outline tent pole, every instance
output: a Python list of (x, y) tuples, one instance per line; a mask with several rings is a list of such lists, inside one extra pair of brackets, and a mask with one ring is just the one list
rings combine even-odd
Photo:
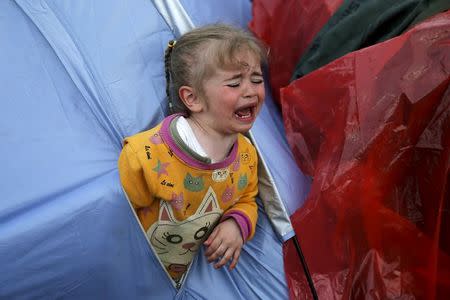
[(312, 278), (310, 273), (305, 259), (298, 240), (296, 235), (294, 235), (293, 238), (294, 244), (298, 254), (300, 258), (301, 263), (311, 291), (312, 296), (314, 300), (318, 300), (318, 297), (317, 292), (314, 286)]

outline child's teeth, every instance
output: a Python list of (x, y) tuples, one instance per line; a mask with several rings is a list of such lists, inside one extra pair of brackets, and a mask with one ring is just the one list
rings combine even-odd
[(250, 117), (251, 115), (251, 108), (247, 108), (236, 112), (236, 115), (239, 117), (243, 118)]

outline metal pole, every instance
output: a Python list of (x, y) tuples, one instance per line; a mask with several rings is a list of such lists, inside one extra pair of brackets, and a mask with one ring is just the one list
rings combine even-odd
[(296, 235), (294, 235), (293, 238), (294, 244), (298, 254), (300, 258), (301, 263), (310, 288), (312, 296), (314, 300), (318, 300), (318, 296), (315, 288), (313, 282), (312, 278), (310, 273), (305, 259), (303, 254), (298, 240)]

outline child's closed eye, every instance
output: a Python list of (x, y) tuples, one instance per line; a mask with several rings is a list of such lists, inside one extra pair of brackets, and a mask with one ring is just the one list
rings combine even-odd
[(227, 84), (228, 87), (235, 88), (240, 86), (240, 82), (233, 82), (235, 83), (231, 83)]
[(257, 73), (256, 74), (252, 74), (252, 77), (251, 75), (250, 79), (253, 84), (260, 84), (264, 82), (264, 79), (262, 75)]
[(260, 84), (264, 82), (264, 80), (262, 79), (252, 79), (251, 82), (255, 84)]

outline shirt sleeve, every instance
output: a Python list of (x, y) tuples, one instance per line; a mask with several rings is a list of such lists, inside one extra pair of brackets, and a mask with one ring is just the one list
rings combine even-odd
[(135, 152), (130, 143), (126, 139), (123, 148), (119, 158), (118, 165), (121, 183), (133, 207), (136, 209), (149, 206), (153, 203), (152, 199), (147, 182), (146, 182), (143, 169), (138, 157), (138, 153)]
[(258, 208), (255, 199), (258, 193), (258, 178), (257, 171), (258, 159), (255, 148), (252, 154), (252, 160), (251, 165), (253, 166), (253, 170), (250, 171), (248, 184), (245, 192), (238, 201), (225, 212), (222, 220), (233, 218), (239, 226), (243, 237), (244, 241), (249, 240), (254, 236), (258, 214)]

